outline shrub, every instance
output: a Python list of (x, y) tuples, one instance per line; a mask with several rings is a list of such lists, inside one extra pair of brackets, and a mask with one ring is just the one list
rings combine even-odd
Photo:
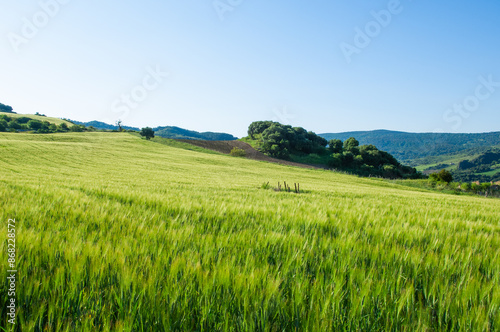
[(64, 132), (69, 130), (67, 125), (65, 124), (67, 123), (62, 123), (58, 126), (58, 130), (60, 131), (64, 131)]
[(343, 155), (339, 153), (335, 153), (333, 154), (332, 154), (330, 159), (328, 161), (328, 166), (331, 168), (338, 168), (342, 166), (343, 160)]
[(437, 173), (433, 173), (429, 176), (432, 181), (439, 182), (444, 182), (449, 183), (453, 181), (453, 177), (451, 173), (448, 171), (444, 169)]
[(18, 129), (22, 129), (23, 127), (16, 121), (12, 121), (10, 122), (9, 123), (9, 128), (12, 129), (16, 130)]
[(0, 120), (4, 120), (4, 121), (8, 122), (12, 121), (12, 118), (6, 115), (2, 114), (0, 114)]
[(471, 183), (471, 190), (476, 193), (477, 192), (481, 190), (481, 185), (479, 185), (475, 183)]
[(363, 161), (363, 157), (360, 155), (356, 155), (353, 160), (354, 166), (359, 167), (364, 164)]
[(344, 151), (343, 154), (342, 163), (343, 161), (343, 166), (349, 167), (352, 163), (354, 160), (354, 156), (352, 152), (348, 151)]
[(236, 157), (245, 157), (246, 155), (246, 151), (237, 147), (232, 147), (234, 148), (230, 151), (230, 155)]
[[(32, 121), (32, 119), (28, 117), (20, 117), (14, 120), (16, 121), (16, 122), (20, 124), (24, 124), (30, 122), (28, 121)], [(40, 121), (38, 120), (33, 120), (36, 121)]]
[(271, 187), (271, 186), (268, 181), (267, 184), (265, 181), (263, 184), (262, 182), (261, 189), (270, 189)]
[(383, 176), (386, 178), (394, 178), (399, 177), (398, 170), (394, 165), (386, 164), (382, 166)]
[(81, 125), (74, 125), (69, 128), (69, 130), (72, 132), (81, 132), (85, 131), (85, 126)]
[(34, 131), (41, 129), (43, 127), (43, 123), (41, 121), (37, 120), (29, 120), (27, 124), (28, 124), (29, 129), (36, 130)]

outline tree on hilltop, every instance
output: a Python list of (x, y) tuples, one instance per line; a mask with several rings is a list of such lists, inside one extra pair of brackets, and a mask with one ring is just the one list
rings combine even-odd
[(251, 139), (256, 139), (255, 135), (261, 134), (268, 128), (272, 125), (276, 123), (272, 121), (257, 121), (252, 123), (251, 123), (248, 129), (248, 135), (249, 135)]
[(122, 122), (123, 124), (122, 120), (117, 120), (116, 122), (116, 126), (117, 126), (119, 131), (121, 132), (124, 131), (122, 127)]
[(6, 105), (2, 103), (0, 103), (0, 112), (14, 113), (13, 110), (14, 109), (10, 106)]
[(153, 129), (149, 127), (144, 127), (146, 128), (142, 128), (140, 132), (140, 135), (144, 137), (148, 140), (155, 137)]

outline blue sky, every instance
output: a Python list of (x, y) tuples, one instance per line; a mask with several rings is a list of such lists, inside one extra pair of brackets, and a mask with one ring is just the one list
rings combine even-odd
[(360, 1), (283, 1), (246, 0), (108, 1), (50, 0), (17, 2), (0, 0), (0, 102), (11, 105), (19, 113), (39, 113), (84, 121), (97, 120), (113, 122), (121, 118), (126, 125), (139, 126), (174, 125), (193, 130), (228, 132), (240, 137), (245, 135), (248, 124), (257, 120), (273, 120), (304, 127), (317, 133), (380, 129), (420, 132), (438, 131), (453, 132), (475, 132), (500, 131), (500, 24), (500, 1), (439, 1), (422, 0)]

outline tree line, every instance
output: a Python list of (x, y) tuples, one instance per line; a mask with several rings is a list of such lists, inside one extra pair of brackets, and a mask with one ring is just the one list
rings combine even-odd
[(330, 168), (364, 176), (377, 176), (389, 178), (423, 178), (422, 174), (411, 167), (402, 165), (389, 153), (378, 149), (373, 145), (359, 145), (359, 141), (352, 137), (345, 140), (333, 139), (329, 141), (318, 135), (301, 127), (293, 127), (289, 125), (285, 125), (272, 121), (257, 121), (249, 125), (248, 132), (249, 138), (257, 142), (257, 148), (262, 152), (270, 156), (282, 159), (290, 159), (293, 155), (308, 154), (316, 154), (324, 157), (325, 164)]
[(89, 131), (90, 129), (80, 125), (76, 125), (68, 126), (65, 122), (57, 125), (48, 121), (42, 121), (30, 118), (31, 117), (19, 117), (15, 118), (4, 114), (0, 114), (0, 132), (6, 132), (31, 131), (37, 133), (45, 133), (68, 132), (68, 131), (77, 132)]
[(4, 103), (0, 103), (0, 112), (13, 113), (16, 113), (14, 112), (13, 112), (13, 108), (11, 106), (3, 104)]
[(299, 152), (306, 153), (321, 153), (329, 143), (323, 138), (310, 131), (309, 132), (301, 127), (292, 127), (289, 125), (283, 125), (277, 122), (269, 121), (259, 121), (251, 123), (248, 129), (248, 134), (251, 139), (259, 140), (261, 144), (261, 150), (265, 153), (273, 157), (284, 159), (290, 158), (290, 154)]

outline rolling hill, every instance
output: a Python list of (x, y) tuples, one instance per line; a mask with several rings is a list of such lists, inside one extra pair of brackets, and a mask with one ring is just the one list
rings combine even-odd
[[(166, 138), (175, 139), (205, 140), (215, 141), (216, 140), (236, 140), (237, 138), (232, 135), (224, 133), (208, 132), (199, 132), (185, 129), (173, 126), (158, 126), (158, 127), (151, 128), (155, 131), (155, 135)], [(109, 124), (102, 122), (98, 121), (82, 122), (73, 120), (69, 120), (73, 123), (86, 126), (86, 127), (91, 126), (97, 129), (113, 130), (117, 130), (118, 126)], [(137, 127), (123, 126), (124, 129), (129, 130), (140, 131), (140, 128)]]
[(73, 125), (72, 124), (72, 123), (66, 120), (61, 119), (57, 118), (43, 116), (41, 115), (25, 114), (21, 114), (6, 112), (0, 112), (0, 114), (2, 114), (12, 118), (24, 118), (24, 117), (36, 120), (43, 121), (47, 121), (54, 124), (59, 125), (63, 123), (64, 123), (69, 126)]
[(478, 153), (495, 146), (500, 146), (500, 132), (482, 133), (477, 134), (447, 133), (411, 133), (395, 131), (381, 130), (373, 131), (360, 131), (337, 133), (331, 133), (319, 134), (327, 140), (334, 139), (338, 139), (345, 140), (350, 137), (355, 137), (362, 144), (372, 144), (376, 146), (380, 149), (390, 153), (402, 162), (412, 166), (416, 166), (433, 163), (439, 163), (439, 159), (432, 159), (432, 157), (437, 157), (446, 156), (445, 159), (450, 159), (453, 155), (462, 154)]
[[(389, 181), (356, 177), (324, 170), (306, 169), (224, 155), (197, 147), (182, 149), (184, 143), (165, 139), (162, 143), (140, 139), (137, 134), (110, 132), (69, 132), (56, 134), (0, 133), (0, 220), (15, 219), (16, 267), (18, 272), (16, 329), (23, 331), (138, 331), (142, 330), (161, 331), (401, 331), (500, 330), (500, 227), (498, 221), (500, 200), (466, 196), (449, 195), (401, 186)], [(6, 329), (8, 283), (0, 283), (0, 328)], [(279, 191), (273, 187), (282, 182), (300, 183), (301, 194)], [(0, 278), (6, 280), (8, 273), (6, 267), (0, 271)]]

